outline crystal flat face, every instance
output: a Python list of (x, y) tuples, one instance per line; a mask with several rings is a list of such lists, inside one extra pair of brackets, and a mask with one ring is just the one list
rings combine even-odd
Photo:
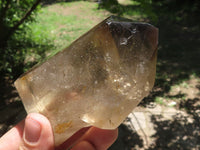
[(93, 125), (94, 126), (105, 129), (113, 129), (119, 126), (126, 117), (149, 92), (152, 88), (155, 80), (156, 64), (158, 37), (158, 29), (149, 24), (143, 23), (136, 23), (127, 19), (111, 16), (97, 25), (88, 32), (75, 41), (68, 47), (57, 54), (45, 62), (33, 68), (16, 80), (15, 85), (24, 104), (25, 108), (28, 113), (35, 112), (45, 115), (51, 122), (54, 133), (56, 146), (60, 144), (81, 128)]

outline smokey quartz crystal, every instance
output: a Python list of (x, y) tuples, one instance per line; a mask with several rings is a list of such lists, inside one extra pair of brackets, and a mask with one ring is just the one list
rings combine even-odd
[(25, 108), (28, 113), (36, 112), (45, 115), (51, 123), (53, 129), (55, 140), (55, 145), (59, 145), (81, 128), (89, 126), (95, 126), (104, 129), (112, 129), (117, 128), (132, 111), (144, 97), (148, 95), (154, 84), (156, 68), (156, 64), (158, 37), (158, 29), (151, 25), (146, 23), (138, 23), (128, 19), (111, 16), (100, 23), (76, 40), (68, 47), (55, 55), (45, 62), (32, 68), (31, 70), (24, 74), (16, 80), (15, 85), (24, 104)]

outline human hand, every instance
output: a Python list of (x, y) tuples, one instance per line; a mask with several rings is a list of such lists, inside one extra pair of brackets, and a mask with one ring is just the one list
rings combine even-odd
[(0, 142), (0, 150), (53, 150), (68, 149), (73, 145), (74, 145), (71, 150), (105, 150), (115, 141), (117, 137), (118, 131), (117, 129), (113, 130), (105, 130), (93, 127), (86, 128), (82, 129), (75, 134), (65, 142), (63, 144), (56, 148), (54, 146), (54, 141), (53, 132), (50, 123), (46, 117), (42, 115), (34, 113), (32, 113), (27, 116), (25, 120), (22, 121), (14, 127), (3, 136), (1, 137)]

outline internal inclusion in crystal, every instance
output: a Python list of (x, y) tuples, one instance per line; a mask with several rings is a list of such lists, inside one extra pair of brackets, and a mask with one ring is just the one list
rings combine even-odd
[(100, 23), (71, 44), (71, 45), (40, 65), (35, 67), (15, 81), (15, 85), (21, 97), (27, 113), (35, 112), (43, 114), (50, 120), (54, 133), (56, 146), (60, 144), (81, 128), (92, 125), (104, 129), (113, 129), (119, 126), (125, 118), (149, 92), (153, 86), (155, 78), (158, 35), (158, 29), (149, 24), (143, 23), (136, 23), (131, 20), (117, 17), (111, 16)]

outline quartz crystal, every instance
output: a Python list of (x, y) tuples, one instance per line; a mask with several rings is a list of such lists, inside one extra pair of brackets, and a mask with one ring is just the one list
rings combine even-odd
[(45, 115), (51, 123), (53, 129), (55, 140), (55, 145), (59, 145), (81, 128), (89, 126), (95, 126), (104, 129), (113, 129), (118, 127), (138, 103), (146, 96), (152, 88), (155, 80), (156, 64), (158, 37), (158, 29), (151, 25), (146, 23), (138, 23), (128, 19), (111, 16), (100, 23), (75, 41), (68, 47), (49, 59), (45, 62), (32, 68), (32, 69), (18, 78), (15, 84), (27, 112), (29, 113), (36, 112)]

